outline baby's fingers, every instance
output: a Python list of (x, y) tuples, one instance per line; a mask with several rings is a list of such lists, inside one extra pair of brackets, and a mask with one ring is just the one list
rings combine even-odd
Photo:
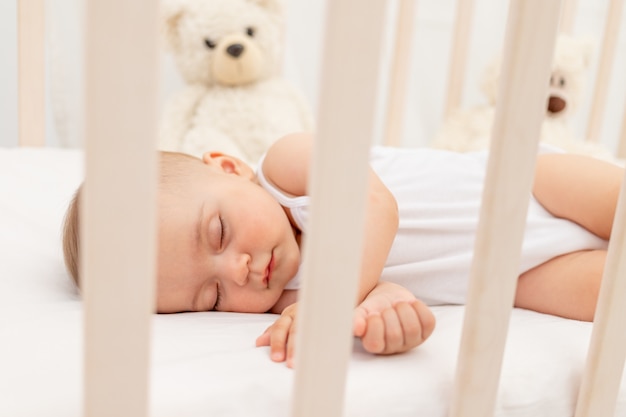
[(372, 314), (368, 317), (367, 324), (367, 331), (362, 340), (364, 348), (371, 353), (380, 354), (390, 354), (405, 351), (405, 335), (400, 316), (396, 307), (386, 309), (380, 314)]
[(262, 335), (259, 336), (256, 340), (256, 347), (267, 346), (269, 346), (270, 342), (270, 337), (273, 325), (271, 325), (264, 331)]
[(270, 356), (273, 361), (278, 362), (286, 361), (286, 350), (290, 332), (294, 319), (289, 315), (279, 317), (275, 323), (271, 326), (269, 336)]
[(361, 337), (363, 346), (365, 350), (371, 353), (383, 353), (385, 346), (385, 326), (381, 314), (377, 313), (371, 313), (367, 316), (366, 333)]
[(369, 314), (365, 308), (361, 307), (357, 307), (353, 315), (353, 335), (357, 337), (363, 337), (366, 331), (367, 327), (367, 319)]
[(367, 329), (365, 334), (362, 338), (364, 348), (371, 353), (380, 354), (391, 354), (407, 351), (421, 344), (431, 334), (434, 327), (434, 317), (429, 309), (421, 301), (410, 302), (398, 302), (391, 308), (386, 309), (380, 314), (370, 314), (367, 318)]
[(411, 301), (410, 305), (417, 315), (419, 319), (420, 327), (419, 344), (423, 343), (432, 333), (435, 327), (436, 321), (434, 316), (431, 310), (421, 300), (416, 300), (412, 302)]
[(295, 353), (296, 329), (295, 322), (293, 322), (289, 329), (286, 348), (287, 349), (286, 362), (288, 367), (293, 368), (295, 364), (295, 356), (294, 358)]
[(411, 303), (401, 302), (394, 307), (402, 330), (403, 338), (403, 344), (394, 351), (396, 352), (400, 352), (408, 350), (421, 344), (424, 340), (422, 335), (423, 331), (418, 308), (416, 302)]
[[(397, 309), (391, 308), (383, 311), (382, 315), (385, 326), (385, 348), (382, 353), (387, 354), (400, 352), (406, 350), (404, 349), (405, 343), (405, 336), (402, 322), (401, 321)], [(405, 304), (404, 302), (399, 304)]]
[(294, 303), (284, 309), (280, 317), (259, 336), (256, 341), (256, 346), (270, 346), (270, 356), (273, 361), (280, 362), (287, 360), (288, 366), (293, 367), (293, 359), (295, 326), (295, 320), (297, 309), (297, 303)]

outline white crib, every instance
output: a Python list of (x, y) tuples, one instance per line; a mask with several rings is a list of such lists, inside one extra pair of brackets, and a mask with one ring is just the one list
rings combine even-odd
[[(85, 223), (83, 276), (87, 277), (83, 291), (84, 331), (84, 396), (80, 407), (84, 416), (200, 415), (181, 409), (156, 409), (153, 389), (173, 389), (179, 371), (166, 374), (169, 381), (155, 380), (151, 368), (154, 283), (156, 171), (155, 146), (158, 94), (157, 1), (89, 0), (86, 11), (86, 51), (85, 180), (88, 185), (82, 212)], [(362, 415), (376, 398), (346, 398), (347, 377), (355, 370), (351, 322), (352, 301), (355, 292), (364, 202), (367, 152), (373, 136), (386, 2), (349, 0), (335, 0), (328, 2), (315, 157), (311, 187), (313, 200), (311, 233), (308, 239), (296, 365), (292, 386), (279, 398), (261, 400), (251, 393), (248, 407), (233, 403), (234, 397), (205, 410), (204, 415), (242, 415), (270, 402), (277, 406), (269, 411), (258, 409), (256, 415), (327, 416)], [(508, 415), (498, 396), (511, 317), (520, 248), (537, 145), (538, 132), (556, 33), (567, 29), (576, 10), (576, 1), (540, 0), (510, 0), (503, 73), (493, 136), (487, 179), (467, 307), (455, 307), (454, 317), (464, 317), (452, 392), (443, 388), (444, 413), (450, 417)], [(573, 409), (571, 402), (577, 399), (575, 417), (626, 416), (626, 389), (622, 384), (626, 347), (626, 226), (624, 216), (626, 201), (620, 200), (584, 374), (575, 369), (563, 410)], [(23, 146), (43, 146), (44, 128), (43, 93), (43, 0), (19, 0), (20, 141)], [(408, 72), (409, 39), (416, 3), (411, 0), (400, 0), (385, 135), (389, 144), (399, 145)], [(459, 0), (446, 108), (450, 109), (460, 106), (469, 28), (474, 4), (469, 0)], [(601, 81), (609, 79), (623, 1), (611, 0), (599, 69)], [(597, 139), (608, 83), (597, 82), (587, 136)], [(383, 358), (360, 355), (360, 362), (398, 371), (412, 355)], [(273, 369), (267, 384), (291, 384), (292, 373), (259, 354), (254, 357)], [(549, 317), (550, 324), (585, 333), (592, 326)], [(537, 324), (546, 317), (518, 311), (514, 323), (522, 319)], [(185, 323), (176, 318), (165, 317), (157, 330)], [(326, 201), (344, 201), (342, 212), (329, 210)], [(620, 156), (626, 153), (626, 122), (622, 128)], [(261, 329), (268, 321), (252, 315), (250, 322)], [(440, 416), (441, 409), (423, 409), (423, 415)], [(420, 358), (424, 370), (438, 371), (427, 366), (430, 356)], [(389, 404), (389, 415), (407, 416)], [(441, 310), (440, 328), (448, 322), (446, 312)], [(328, 285), (337, 288), (333, 293), (318, 291)], [(69, 415), (55, 408), (50, 415)], [(344, 171), (345, 161), (351, 161), (352, 168)], [(246, 373), (246, 364), (233, 372)], [(352, 235), (354, 242), (337, 238)], [(345, 195), (345, 188), (353, 189), (355, 194)], [(219, 318), (225, 326), (231, 316)]]

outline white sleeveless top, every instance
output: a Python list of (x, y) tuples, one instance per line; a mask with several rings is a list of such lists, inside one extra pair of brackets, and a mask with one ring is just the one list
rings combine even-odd
[[(465, 300), (481, 200), (487, 157), (487, 152), (458, 153), (425, 148), (407, 148), (373, 147), (370, 154), (370, 165), (396, 198), (399, 211), (399, 228), (380, 279), (397, 283), (412, 291), (415, 296), (430, 305), (451, 304), (463, 304)], [(606, 248), (608, 243), (575, 223), (552, 216), (531, 195), (519, 272), (520, 274), (559, 255), (581, 250)], [(260, 160), (257, 173), (260, 183), (283, 206), (289, 209), (298, 227), (306, 234), (309, 201), (309, 196), (289, 197), (268, 182), (261, 171), (263, 159)], [(286, 289), (298, 289), (300, 276), (299, 272), (289, 283)]]

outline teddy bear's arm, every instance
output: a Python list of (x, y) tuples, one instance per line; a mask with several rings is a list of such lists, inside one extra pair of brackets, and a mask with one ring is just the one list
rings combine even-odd
[(297, 112), (299, 116), (299, 123), (302, 131), (311, 133), (314, 129), (314, 120), (312, 112), (307, 100), (305, 98), (301, 91), (294, 86), (289, 83), (285, 82), (283, 84), (288, 93), (288, 97), (290, 97), (291, 102), (295, 105)]
[(296, 90), (294, 93), (294, 101), (297, 103), (299, 112), (301, 116), (302, 124), (304, 132), (314, 132), (314, 121), (312, 113), (307, 102), (303, 96)]
[(224, 153), (241, 159), (250, 165), (254, 167), (258, 160), (247, 158), (246, 156), (232, 138), (222, 131), (206, 124), (193, 126), (195, 127), (185, 134), (184, 141), (180, 144), (179, 151), (195, 156), (200, 157), (206, 152), (212, 151)]
[(191, 121), (198, 105), (206, 90), (204, 86), (189, 86), (177, 94), (167, 103), (162, 116), (159, 132), (159, 149), (169, 151), (180, 151), (185, 136), (191, 127)]

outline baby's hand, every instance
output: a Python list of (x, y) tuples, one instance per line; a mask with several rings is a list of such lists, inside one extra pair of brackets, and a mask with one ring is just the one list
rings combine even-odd
[(435, 319), (429, 308), (422, 302), (416, 299), (412, 294), (402, 287), (389, 283), (381, 282), (355, 310), (353, 323), (354, 335), (362, 339), (362, 344), (366, 351), (377, 354), (390, 354), (408, 351), (424, 342), (431, 334), (435, 325)]
[(288, 367), (293, 367), (294, 363), (295, 327), (296, 322), (297, 302), (287, 307), (283, 310), (280, 317), (270, 326), (266, 329), (262, 335), (257, 338), (256, 343), (256, 347), (265, 346), (270, 346), (270, 356), (273, 361), (278, 362), (286, 361)]
[[(404, 352), (413, 348), (424, 342), (431, 334), (435, 325), (435, 319), (432, 313), (424, 303), (418, 300), (406, 289), (398, 285), (385, 282), (379, 282), (376, 288), (372, 290), (361, 304), (355, 309), (353, 319), (353, 332), (354, 336), (361, 338), (364, 348), (369, 352), (377, 354), (390, 354)], [(256, 341), (256, 346), (270, 346), (270, 356), (273, 361), (278, 362), (286, 361), (287, 365), (293, 368), (294, 362), (297, 302), (284, 309), (280, 317), (259, 336)]]

